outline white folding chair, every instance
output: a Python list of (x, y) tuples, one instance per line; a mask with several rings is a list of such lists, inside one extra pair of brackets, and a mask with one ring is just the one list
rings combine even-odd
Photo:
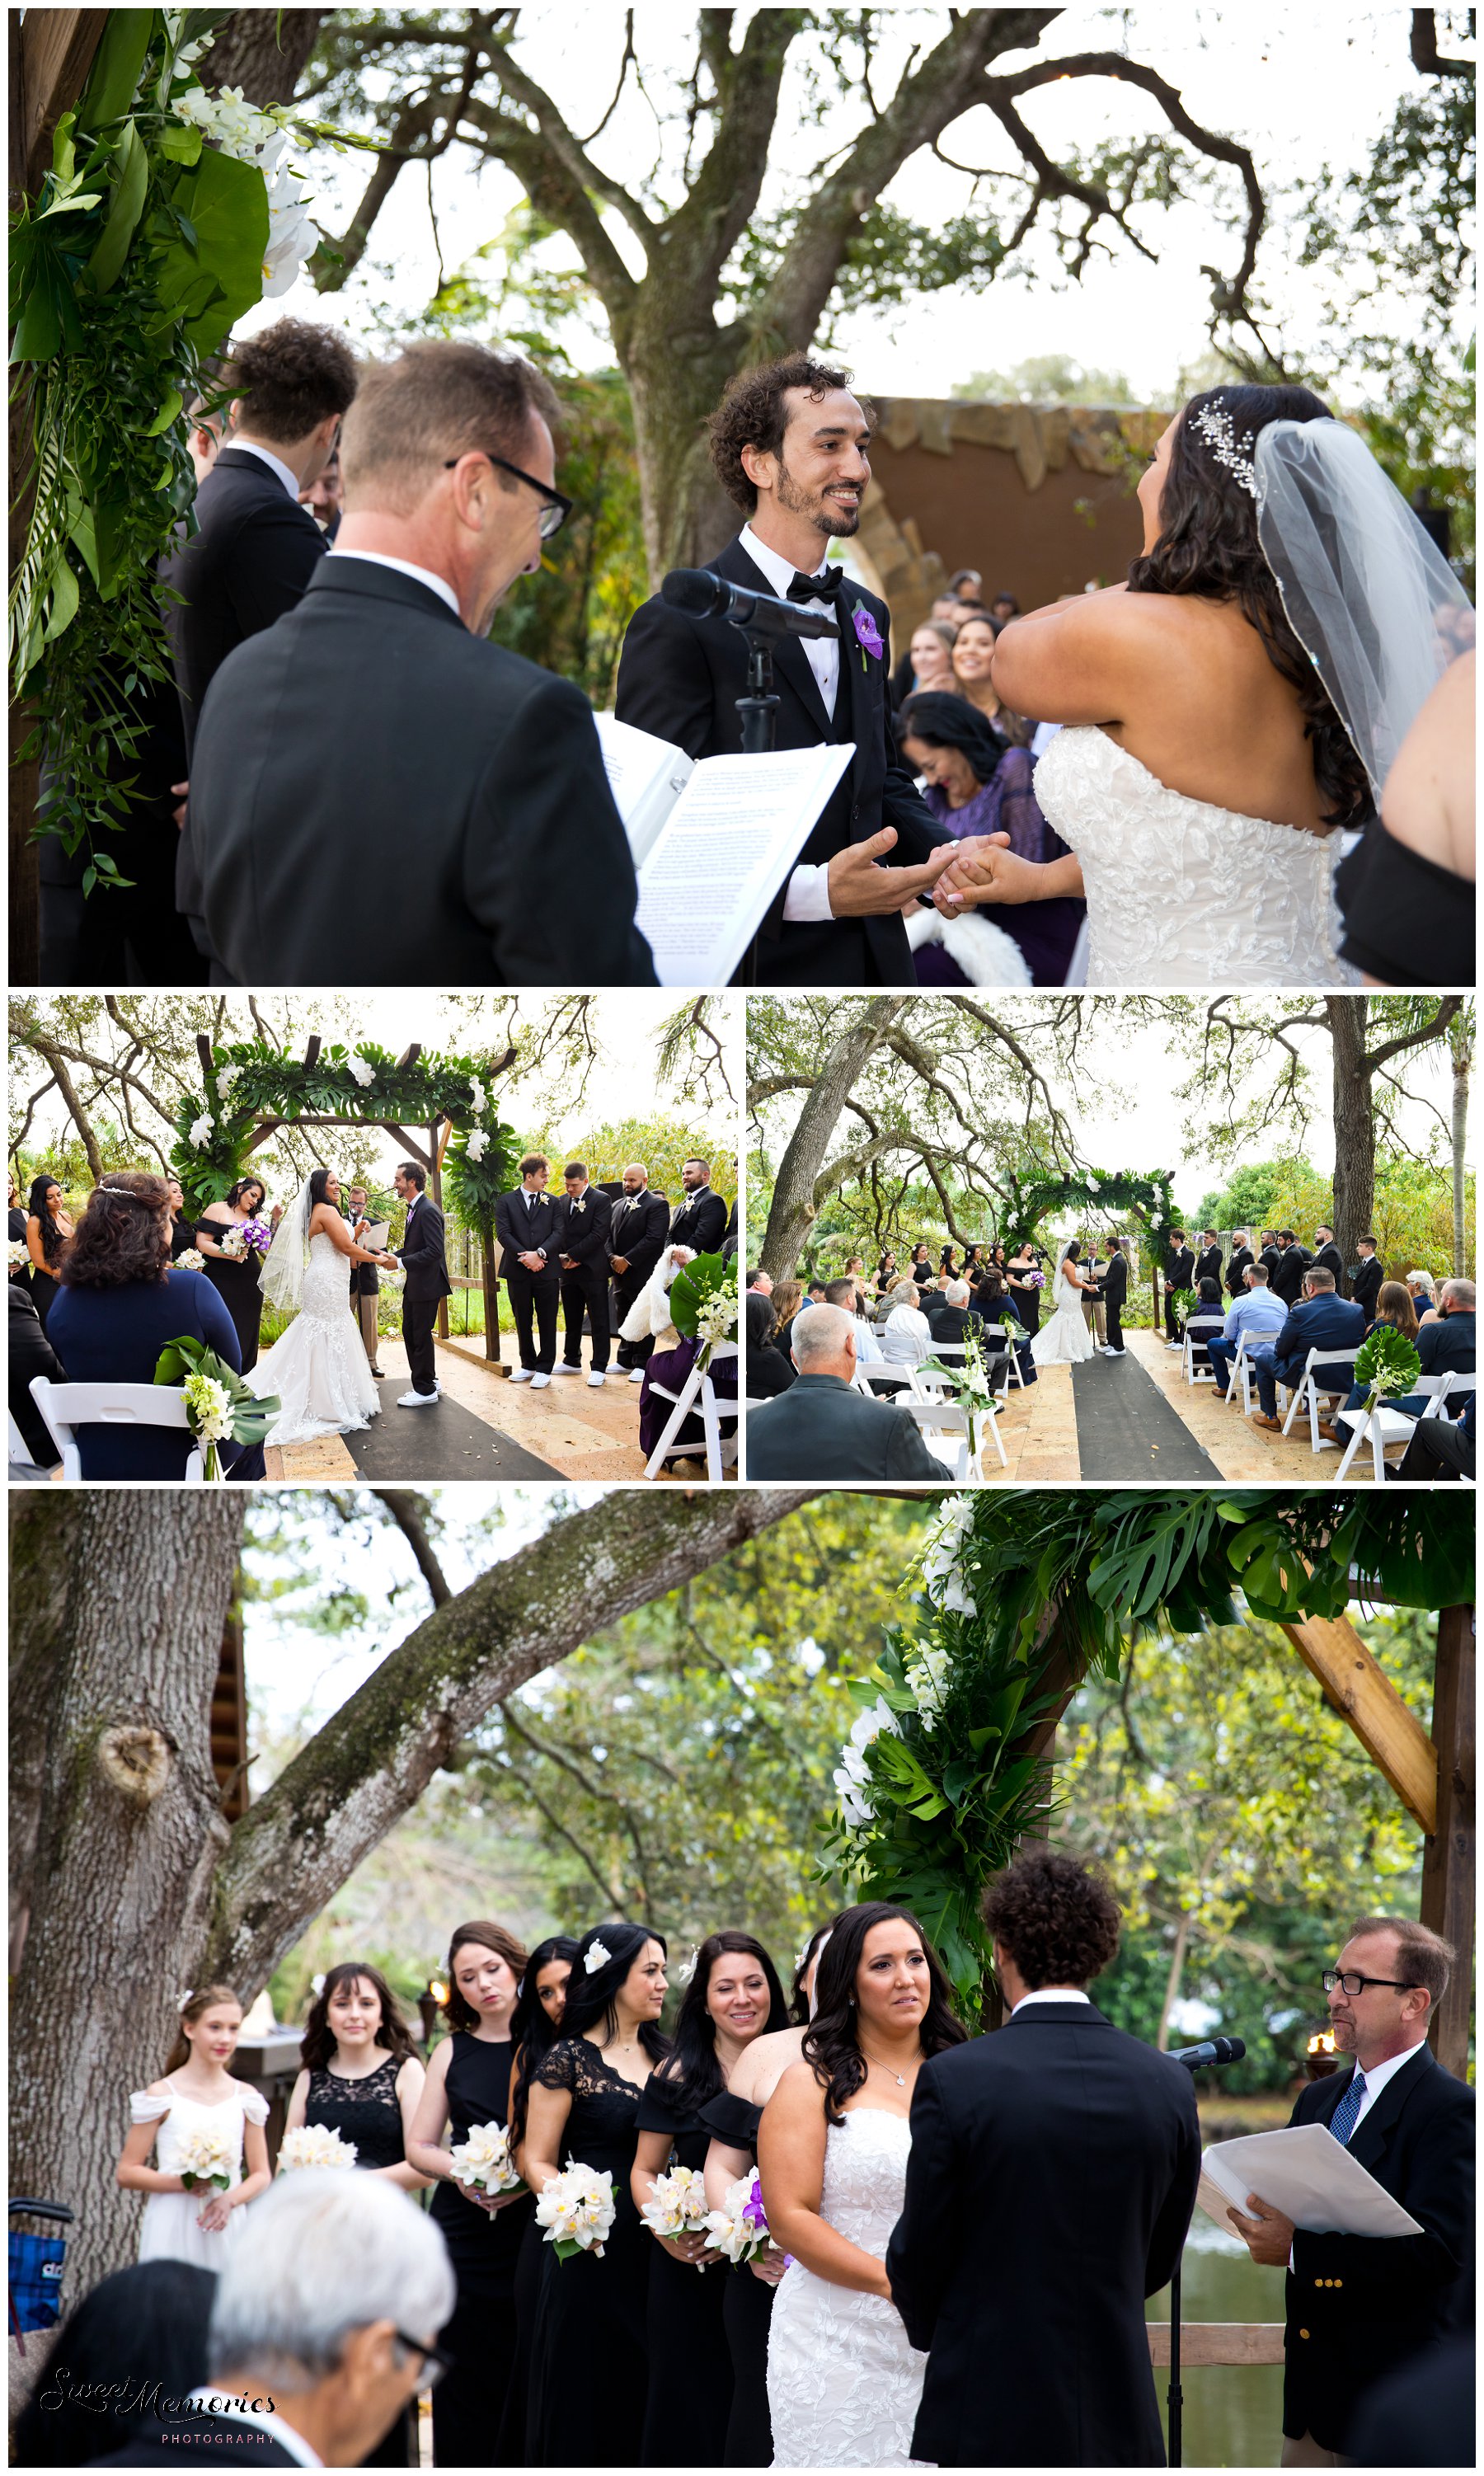
[(1193, 1386), (1203, 1381), (1215, 1382), (1215, 1373), (1208, 1361), (1202, 1368), (1196, 1365), (1196, 1350), (1209, 1339), (1221, 1337), (1225, 1320), (1219, 1315), (1213, 1318), (1193, 1318), (1187, 1322), (1183, 1337), (1182, 1374), (1187, 1384)]
[(1347, 1349), (1324, 1346), (1313, 1347), (1308, 1352), (1302, 1374), (1296, 1387), (1291, 1388), (1292, 1396), (1281, 1432), (1288, 1437), (1300, 1406), (1307, 1405), (1312, 1451), (1318, 1452), (1336, 1448), (1331, 1440), (1321, 1438), (1319, 1432), (1319, 1406), (1322, 1392), (1330, 1393), (1336, 1389), (1332, 1384), (1317, 1385), (1314, 1371), (1319, 1367), (1353, 1367), (1361, 1343)]
[(1026, 1380), (1016, 1354), (1016, 1336), (1019, 1335), (1020, 1346), (1024, 1346), (1026, 1338), (1022, 1328), (1002, 1324), (984, 1325), (983, 1336), (986, 1346), (986, 1363), (991, 1352), (997, 1356), (1000, 1350), (995, 1348), (997, 1338), (1008, 1360), (1008, 1381), (1022, 1390), (1026, 1389)]
[[(717, 1396), (708, 1367), (703, 1375), (699, 1357), (677, 1393), (652, 1379), (650, 1391), (675, 1403), (660, 1437), (645, 1468), (645, 1478), (654, 1479), (665, 1459), (689, 1455), (695, 1448), (674, 1442), (683, 1422), (692, 1409), (698, 1409), (702, 1421), (708, 1480), (720, 1484), (726, 1465), (735, 1461), (735, 1432), (739, 1404), (733, 1398)], [(710, 1364), (738, 1357), (736, 1344), (718, 1342), (712, 1348)], [(725, 1422), (729, 1430), (724, 1440), (722, 1428)]]
[(8, 1412), (9, 1422), (8, 1449), (8, 1461), (12, 1472), (31, 1471), (36, 1468), (30, 1448), (12, 1414)]
[(1392, 1444), (1408, 1445), (1419, 1424), (1427, 1419), (1447, 1416), (1445, 1404), (1448, 1399), (1475, 1389), (1476, 1376), (1448, 1371), (1437, 1376), (1420, 1376), (1408, 1390), (1412, 1396), (1424, 1398), (1421, 1414), (1410, 1414), (1383, 1401), (1373, 1411), (1356, 1410), (1339, 1412), (1336, 1423), (1351, 1431), (1336, 1477), (1344, 1480), (1361, 1444), (1369, 1438), (1372, 1444), (1373, 1473), (1377, 1484), (1385, 1482), (1385, 1448)]
[[(32, 1378), (29, 1389), (59, 1449), (64, 1483), (82, 1481), (81, 1456), (75, 1431), (82, 1425), (103, 1425), (147, 1429), (189, 1430), (184, 1392), (175, 1388), (135, 1383), (58, 1383), (42, 1375)], [(204, 1460), (200, 1446), (192, 1441), (182, 1474), (183, 1484), (199, 1484), (204, 1482)]]
[(969, 1413), (955, 1405), (905, 1399), (900, 1404), (917, 1423), (930, 1450), (949, 1467), (952, 1460), (952, 1473), (959, 1484), (982, 1482), (982, 1448), (985, 1426), (993, 1436), (1002, 1467), (1007, 1467), (1007, 1459), (993, 1411)]
[(916, 1395), (915, 1372), (903, 1366), (887, 1366), (869, 1361), (866, 1365), (857, 1364), (854, 1380), (855, 1388), (868, 1398), (896, 1399), (902, 1394)]

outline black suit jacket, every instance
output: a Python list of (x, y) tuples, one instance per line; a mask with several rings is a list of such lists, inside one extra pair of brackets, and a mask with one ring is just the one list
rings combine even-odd
[(1195, 1284), (1198, 1288), (1200, 1280), (1207, 1277), (1214, 1278), (1220, 1289), (1223, 1279), (1223, 1262), (1220, 1243), (1200, 1251), (1196, 1260)]
[(668, 1238), (669, 1200), (655, 1191), (646, 1190), (641, 1199), (632, 1201), (622, 1196), (613, 1200), (608, 1240), (608, 1252), (628, 1259), (629, 1271), (622, 1276), (627, 1286), (642, 1286), (654, 1270)]
[[(1145, 2299), (1169, 2282), (1186, 2235), (1199, 2180), (1200, 2137), (1190, 2073), (1115, 2027), (1093, 2006), (1030, 2000), (998, 2033), (942, 2052), (921, 2069), (914, 2093), (904, 2203), (885, 2258), (893, 2294), (912, 2347), (929, 2352), (912, 2455), (944, 2466), (1164, 2465), (1164, 2451), (1145, 2319)], [(1014, 2378), (984, 2379), (986, 2345)]]
[(452, 1294), (445, 1258), (445, 1227), (443, 1215), (425, 1191), (409, 1211), (403, 1248), (393, 1250), (402, 1260), (405, 1275), (405, 1299), (438, 1299)]
[(1331, 1240), (1316, 1250), (1311, 1259), (1312, 1267), (1323, 1267), (1331, 1272), (1338, 1290), (1343, 1286), (1344, 1267), (1338, 1247)]
[(977, 1335), (983, 1331), (983, 1317), (976, 1307), (963, 1308), (953, 1305), (944, 1299), (940, 1298), (926, 1309), (930, 1335), (935, 1343), (956, 1344), (963, 1342), (971, 1329)]
[(1449, 1370), (1468, 1374), (1475, 1371), (1475, 1315), (1455, 1311), (1445, 1317), (1441, 1315), (1421, 1325), (1415, 1343), (1423, 1375), (1438, 1375)]
[(698, 1253), (712, 1253), (719, 1250), (727, 1223), (727, 1209), (724, 1200), (705, 1186), (688, 1196), (676, 1211), (668, 1232), (669, 1243), (690, 1247)]
[[(856, 755), (798, 856), (816, 865), (889, 825), (898, 830), (892, 864), (921, 864), (949, 834), (932, 817), (897, 757), (888, 689), (888, 655), (862, 655), (849, 612), (856, 607), (870, 613), (884, 648), (890, 640), (886, 605), (857, 585), (847, 584), (840, 606), (840, 667), (834, 715), (827, 715), (801, 639), (783, 638), (775, 649), (777, 746), (781, 752), (852, 739)], [(655, 597), (642, 605), (629, 624), (620, 663), (615, 706), (618, 718), (683, 748), (694, 758), (741, 751), (735, 700), (746, 693), (746, 639), (728, 620), (690, 618)], [(755, 941), (755, 977), (766, 985), (914, 985), (914, 973), (904, 927), (899, 914), (815, 923), (783, 922), (784, 879)], [(709, 564), (727, 581), (772, 595), (772, 587), (737, 540)]]
[(601, 1189), (589, 1182), (579, 1200), (564, 1192), (556, 1200), (556, 1249), (558, 1257), (570, 1254), (582, 1269), (597, 1268), (606, 1276), (611, 1217), (611, 1201)]
[(637, 889), (628, 840), (611, 799), (591, 711), (578, 688), (470, 632), (433, 589), (397, 572), (341, 555), (320, 559), (300, 606), (227, 657), (213, 683), (195, 747), (186, 833), (202, 881), (207, 930), (227, 970), (239, 984), (484, 986), (654, 984), (653, 958), (634, 923)]
[(738, 1246), (738, 1209), (739, 1198), (734, 1197), (727, 1222), (722, 1251), (725, 1260), (730, 1261), (735, 1257)]
[(1278, 1297), (1292, 1307), (1300, 1298), (1303, 1278), (1311, 1261), (1306, 1250), (1297, 1243), (1279, 1250), (1270, 1272), (1270, 1286)]
[(1385, 1278), (1384, 1269), (1378, 1254), (1358, 1260), (1349, 1283), (1349, 1296), (1364, 1308), (1368, 1321), (1374, 1317), (1377, 1298)]
[(1191, 1250), (1186, 1247), (1170, 1250), (1166, 1266), (1166, 1279), (1169, 1286), (1175, 1289), (1196, 1289), (1195, 1258)]
[[(1425, 2044), (1387, 2083), (1348, 2143), (1352, 2155), (1420, 2223), (1422, 2233), (1394, 2240), (1296, 2231), (1286, 2296), (1284, 2434), (1296, 2439), (1308, 2431), (1323, 2447), (1348, 2455), (1351, 2418), (1364, 2391), (1407, 2360), (1448, 2337), (1472, 2292), (1474, 2092), (1441, 2067)], [(1328, 2122), (1351, 2075), (1337, 2073), (1299, 2092), (1291, 2122)]]
[(1243, 1275), (1255, 1260), (1250, 1248), (1234, 1249), (1226, 1273), (1225, 1287), (1234, 1300), (1247, 1294)]
[(749, 1478), (846, 1480), (878, 1478), (944, 1480), (944, 1465), (931, 1454), (915, 1423), (903, 1411), (867, 1398), (836, 1376), (821, 1373), (801, 1374), (785, 1395), (747, 1416), (746, 1434)]
[(1116, 1250), (1109, 1260), (1102, 1278), (1102, 1293), (1105, 1303), (1121, 1309), (1127, 1300), (1128, 1262), (1122, 1250)]
[(524, 1273), (527, 1269), (517, 1264), (521, 1252), (546, 1252), (549, 1271), (554, 1277), (559, 1273), (556, 1240), (558, 1201), (562, 1200), (544, 1191), (538, 1194), (533, 1206), (528, 1208), (522, 1199), (523, 1190), (519, 1189), (497, 1198), (495, 1220), (496, 1236), (501, 1250), (499, 1274), (504, 1278), (511, 1266)]
[(179, 544), (161, 564), (161, 579), (182, 601), (166, 600), (163, 624), (172, 649), (189, 762), (208, 689), (227, 656), (247, 639), (266, 630), (296, 606), (327, 552), (327, 541), (308, 510), (288, 496), (280, 480), (257, 455), (228, 445), (201, 483), (195, 499), (196, 533)]

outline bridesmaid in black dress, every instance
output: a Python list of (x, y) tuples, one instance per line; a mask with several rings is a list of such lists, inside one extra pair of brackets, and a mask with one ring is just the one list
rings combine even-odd
[[(723, 1930), (702, 1944), (679, 2015), (671, 2055), (649, 2078), (636, 2114), (639, 2136), (631, 2183), (634, 2202), (642, 2210), (658, 2176), (674, 2165), (704, 2172), (711, 2138), (699, 2110), (726, 2089), (742, 2055), (762, 2035), (787, 2026), (784, 1997), (773, 1963), (759, 1943), (744, 1932)], [(648, 2310), (649, 2390), (640, 2464), (646, 2467), (723, 2464), (734, 2380), (723, 2314), (731, 2266), (709, 2251), (702, 2235), (670, 2240), (652, 2237)], [(684, 2419), (675, 2416), (675, 2401), (688, 2399)]]
[(63, 1207), (62, 1189), (51, 1174), (42, 1174), (33, 1180), (29, 1195), (25, 1233), (31, 1263), (28, 1278), (37, 1316), (44, 1330), (50, 1309), (59, 1291), (62, 1260), (74, 1234), (74, 1225)]
[(227, 1305), (239, 1340), (244, 1375), (257, 1364), (262, 1305), (260, 1287), (261, 1256), (252, 1251), (238, 1261), (221, 1252), (221, 1240), (229, 1229), (262, 1217), (266, 1197), (262, 1181), (250, 1176), (235, 1182), (225, 1199), (208, 1206), (196, 1226), (196, 1244), (206, 1258), (206, 1272)]
[(184, 1210), (184, 1193), (179, 1180), (172, 1176), (166, 1180), (171, 1225), (170, 1261), (175, 1263), (188, 1250), (199, 1250), (195, 1225)]
[[(285, 2129), (315, 2125), (335, 2131), (356, 2148), (356, 2170), (376, 2173), (410, 2192), (425, 2189), (429, 2179), (407, 2162), (406, 2145), (425, 2082), (424, 2067), (389, 1986), (380, 1972), (365, 1963), (344, 1963), (331, 1968), (310, 2010), (300, 2050), (304, 2065), (289, 2098)], [(415, 2396), (361, 2464), (406, 2467), (418, 2465)]]
[[(559, 1935), (543, 1940), (531, 1953), (511, 2024), (513, 2058), (508, 2124), (511, 2148), (524, 2171), (523, 2150), (530, 2086), (536, 2067), (560, 2035), (568, 1982), (579, 1946), (575, 1938)], [(526, 2424), (530, 2361), (546, 2254), (542, 2231), (532, 2216), (527, 2221), (517, 2260), (513, 2292), (515, 2326), (515, 2358), (498, 2438), (495, 2464), (504, 2466), (526, 2465)]]
[(438, 2183), (431, 2213), (443, 2233), (458, 2285), (455, 2314), (439, 2336), (439, 2344), (455, 2361), (433, 2393), (433, 2454), (439, 2466), (490, 2466), (515, 2359), (514, 2269), (534, 2202), (527, 2190), (486, 2197), (455, 2181), (443, 2129), (451, 2124), (454, 2143), (485, 2123), (508, 2124), (512, 2054), (511, 2022), (528, 1958), (518, 1940), (498, 1922), (475, 1920), (457, 1927), (451, 1941), (444, 2014), (453, 2033), (433, 2051), (407, 2154), (416, 2168)]
[(1033, 1338), (1039, 1329), (1041, 1308), (1042, 1287), (1028, 1285), (1026, 1276), (1038, 1269), (1037, 1252), (1028, 1242), (1025, 1242), (1016, 1250), (1004, 1267), (1004, 1275), (1016, 1311), (1028, 1337)]
[[(637, 2140), (637, 2110), (651, 2070), (670, 2050), (657, 2023), (667, 1989), (664, 1940), (640, 1923), (611, 1920), (583, 1936), (568, 1985), (562, 2037), (537, 2066), (529, 2093), (524, 2164), (534, 2191), (566, 2166), (580, 2164), (611, 2175), (616, 2214), (601, 2258), (589, 2251), (560, 2262), (547, 2245), (532, 2361), (527, 2426), (527, 2464), (574, 2467), (590, 2464), (599, 2434), (603, 2463), (615, 2467), (637, 2465), (646, 2407), (647, 2290), (654, 2242), (639, 2216), (630, 2187)], [(674, 2403), (678, 2422), (689, 2422), (689, 2405), (683, 2396)]]

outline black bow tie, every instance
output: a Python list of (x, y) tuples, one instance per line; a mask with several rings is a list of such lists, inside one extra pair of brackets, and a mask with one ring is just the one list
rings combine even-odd
[(822, 574), (807, 576), (796, 571), (787, 590), (786, 599), (801, 603), (813, 600), (839, 602), (846, 582), (843, 568), (832, 564)]

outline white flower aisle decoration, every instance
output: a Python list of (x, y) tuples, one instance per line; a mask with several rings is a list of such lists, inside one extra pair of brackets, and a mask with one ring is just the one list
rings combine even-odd
[(306, 2125), (285, 2133), (279, 2151), (278, 2170), (284, 2172), (311, 2168), (348, 2169), (354, 2167), (358, 2153), (357, 2144), (345, 2141), (338, 2131), (330, 2127)]
[(612, 2174), (607, 2170), (596, 2171), (577, 2162), (547, 2181), (536, 2202), (535, 2218), (544, 2231), (544, 2241), (552, 2244), (558, 2261), (566, 2261), (586, 2250), (601, 2258), (616, 2216)]

